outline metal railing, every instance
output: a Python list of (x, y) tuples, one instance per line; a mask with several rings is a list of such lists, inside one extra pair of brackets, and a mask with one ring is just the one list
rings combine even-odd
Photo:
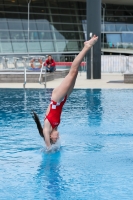
[(117, 55), (102, 55), (101, 58), (101, 72), (104, 73), (131, 73), (133, 72), (133, 56), (129, 56)]
[[(133, 56), (115, 55), (102, 55), (101, 58), (101, 72), (104, 73), (120, 73), (133, 72)], [(12, 57), (7, 57), (3, 56), (5, 57), (0, 57), (0, 70), (10, 70), (15, 71), (15, 70), (24, 72), (24, 87), (26, 84), (27, 72), (33, 72), (37, 71), (33, 69), (32, 68), (30, 65), (31, 56), (30, 58), (26, 57), (18, 57), (17, 59)], [(71, 62), (74, 60), (75, 56), (76, 55), (69, 55), (67, 58), (67, 55), (54, 55), (53, 57), (56, 62)], [(46, 70), (43, 65), (43, 67), (39, 70), (39, 83), (42, 84), (42, 80), (41, 79), (43, 72), (46, 74)], [(56, 69), (68, 69), (71, 67), (66, 65), (67, 66), (56, 66)], [(84, 71), (85, 73), (86, 69), (86, 65), (80, 67), (80, 73)], [(86, 63), (86, 59), (85, 57), (83, 61)], [(57, 56), (59, 58), (56, 60)], [(45, 81), (46, 79), (46, 75), (45, 76)], [(37, 59), (37, 56), (33, 56), (36, 57)], [(44, 60), (43, 63), (44, 64)]]
[(44, 78), (45, 82), (43, 82), (43, 83), (46, 89), (46, 67), (44, 65), (45, 62), (43, 62), (42, 65), (39, 77), (39, 83), (42, 84), (42, 76), (44, 66), (45, 68), (45, 74)]
[(26, 62), (28, 59), (28, 57), (23, 57), (24, 61), (23, 60), (24, 64), (24, 79), (23, 88), (25, 88), (26, 84), (26, 83), (27, 79), (26, 81), (27, 75), (26, 66)]
[(120, 50), (118, 49), (128, 50), (126, 49), (130, 50), (133, 50), (133, 43), (124, 43), (120, 42), (112, 43), (114, 42), (109, 42), (107, 43), (102, 43), (101, 46), (102, 48), (107, 49), (115, 49)]

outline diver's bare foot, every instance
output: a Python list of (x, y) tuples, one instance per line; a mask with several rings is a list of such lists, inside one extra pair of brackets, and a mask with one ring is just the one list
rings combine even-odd
[(84, 41), (84, 46), (88, 49), (89, 49), (97, 42), (98, 38), (98, 36), (94, 35), (91, 39), (85, 42)]

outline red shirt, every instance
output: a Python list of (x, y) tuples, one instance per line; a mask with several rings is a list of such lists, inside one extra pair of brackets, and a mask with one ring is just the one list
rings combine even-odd
[(55, 102), (56, 101), (51, 100), (50, 106), (50, 110), (48, 114), (45, 119), (47, 118), (51, 125), (53, 129), (59, 125), (60, 123), (60, 118), (63, 106), (65, 103), (67, 98), (67, 94), (64, 99), (59, 103)]
[(45, 62), (45, 65), (48, 65), (55, 66), (55, 62), (52, 58), (51, 60), (47, 59)]

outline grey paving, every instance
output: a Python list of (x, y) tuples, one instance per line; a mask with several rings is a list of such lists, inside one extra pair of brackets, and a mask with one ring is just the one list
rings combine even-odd
[[(129, 83), (124, 83), (124, 75), (122, 74), (102, 74), (102, 78), (101, 79), (97, 79), (91, 80), (86, 79), (86, 73), (81, 72), (83, 73), (80, 74), (79, 72), (75, 86), (75, 88), (99, 88), (110, 89), (108, 88), (117, 89), (133, 89), (133, 84)], [(0, 88), (23, 88), (23, 83), (0, 83)], [(56, 87), (62, 82), (63, 78), (59, 78), (51, 81), (47, 82), (47, 88), (54, 88)], [(27, 83), (26, 86), (26, 88), (37, 88), (44, 89), (44, 85), (42, 83), (42, 85), (38, 83)]]

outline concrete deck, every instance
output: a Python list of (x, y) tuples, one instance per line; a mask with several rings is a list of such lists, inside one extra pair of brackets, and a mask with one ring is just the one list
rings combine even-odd
[[(133, 89), (133, 84), (124, 83), (124, 75), (120, 74), (102, 74), (102, 78), (101, 79), (97, 79), (91, 80), (86, 79), (86, 73), (83, 73), (82, 71), (81, 76), (79, 72), (75, 86), (75, 88), (82, 88), (87, 89), (85, 88), (90, 88), (95, 89), (93, 88), (114, 89)], [(0, 88), (23, 88), (23, 83), (0, 83)], [(47, 82), (47, 88), (54, 88), (56, 87), (62, 82), (63, 78), (59, 78), (54, 80), (53, 81)], [(44, 85), (40, 85), (39, 83), (27, 83), (26, 86), (26, 88), (44, 88)]]

